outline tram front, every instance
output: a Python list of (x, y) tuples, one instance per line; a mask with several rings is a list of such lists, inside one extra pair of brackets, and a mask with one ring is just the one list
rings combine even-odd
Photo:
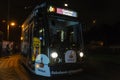
[[(80, 23), (78, 19), (76, 19), (77, 15), (77, 13), (76, 12), (63, 9), (59, 8), (55, 8), (56, 12), (55, 13), (53, 7), (50, 6), (48, 11), (49, 11), (48, 15), (46, 21), (47, 19), (47, 34), (44, 34), (48, 36), (48, 38), (46, 42), (50, 43), (49, 44), (47, 51), (47, 56), (41, 54), (37, 56), (36, 60), (36, 65), (35, 72), (38, 74), (45, 76), (59, 75), (68, 74), (76, 73), (82, 71), (82, 67), (84, 55), (82, 51), (83, 50), (83, 46), (82, 29)], [(37, 66), (38, 63), (37, 62), (41, 62), (42, 63)]]
[(54, 18), (53, 17), (49, 19), (50, 39), (50, 65), (49, 65), (51, 70), (51, 74), (60, 74), (73, 73), (81, 71), (81, 69), (82, 59), (84, 55), (81, 51), (82, 47), (81, 31), (81, 27), (78, 21), (66, 20), (64, 19)]

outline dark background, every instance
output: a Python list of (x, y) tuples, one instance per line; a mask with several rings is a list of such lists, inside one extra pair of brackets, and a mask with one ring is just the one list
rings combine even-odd
[[(64, 5), (60, 3), (60, 1), (64, 1), (68, 3), (70, 8), (74, 9), (79, 11), (81, 20), (93, 21), (91, 20), (96, 19), (98, 23), (101, 23), (112, 24), (119, 21), (120, 15), (119, 16), (120, 12), (119, 7), (120, 7), (119, 2), (119, 0), (98, 0), (100, 1), (92, 0), (53, 0), (59, 5)], [(9, 7), (9, 13), (10, 19), (14, 19), (19, 20), (17, 21), (21, 23), (24, 19), (26, 15), (27, 16), (34, 7), (40, 0), (1, 0), (0, 3), (0, 19), (6, 19), (8, 14), (8, 5)]]
[[(104, 45), (112, 45), (112, 44), (116, 45), (120, 44), (120, 37), (119, 39), (120, 31), (120, 11), (119, 6), (120, 8), (119, 0), (53, 0), (55, 1), (57, 5), (64, 6), (60, 1), (63, 1), (67, 2), (69, 6), (68, 7), (79, 12), (79, 18), (83, 26), (84, 36), (85, 43), (88, 44), (92, 41), (102, 41), (106, 44)], [(9, 15), (9, 20), (15, 20), (17, 24), (17, 27), (21, 26), (21, 25), (25, 19), (32, 10), (34, 7), (40, 0), (1, 0), (0, 3), (0, 24), (1, 24), (0, 28), (4, 33), (6, 36), (6, 30), (7, 29), (3, 29), (3, 25), (5, 27), (6, 25), (2, 22), (3, 20), (7, 21)], [(15, 30), (11, 31), (11, 40), (16, 40), (20, 37), (16, 36), (21, 34), (19, 33), (13, 37), (12, 34), (13, 34), (12, 32), (17, 33), (19, 29), (19, 27), (17, 30), (13, 29)], [(14, 37), (19, 37), (15, 39), (14, 38)], [(14, 32), (15, 31), (17, 32)]]

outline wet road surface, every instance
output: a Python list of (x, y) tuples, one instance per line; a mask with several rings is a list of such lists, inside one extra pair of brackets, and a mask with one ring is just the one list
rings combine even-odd
[(20, 60), (21, 56), (19, 55), (15, 55), (13, 56), (5, 57), (0, 59), (0, 80), (30, 80), (30, 79), (26, 71), (20, 63)]

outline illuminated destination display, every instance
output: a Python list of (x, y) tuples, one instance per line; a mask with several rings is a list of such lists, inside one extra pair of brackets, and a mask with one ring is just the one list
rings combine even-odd
[(64, 15), (73, 17), (77, 17), (77, 12), (73, 11), (60, 8), (56, 8), (51, 6), (49, 8), (49, 12), (55, 12), (55, 13)]
[(63, 9), (59, 8), (58, 7), (56, 13), (69, 16), (76, 17), (77, 17), (77, 12), (68, 10)]

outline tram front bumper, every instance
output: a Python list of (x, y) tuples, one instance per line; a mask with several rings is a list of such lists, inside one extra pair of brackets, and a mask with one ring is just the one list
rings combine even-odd
[(49, 65), (50, 69), (51, 75), (59, 75), (70, 74), (74, 74), (80, 72), (84, 71), (83, 70), (83, 68), (82, 64), (78, 63), (61, 63), (57, 64)]

